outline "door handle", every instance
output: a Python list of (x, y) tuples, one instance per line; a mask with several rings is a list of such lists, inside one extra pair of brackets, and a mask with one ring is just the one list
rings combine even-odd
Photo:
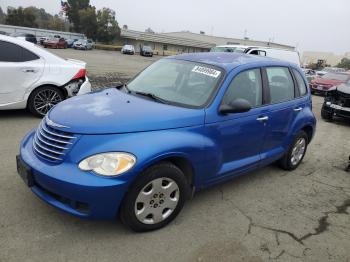
[(37, 71), (35, 69), (25, 68), (21, 70), (24, 72), (27, 73), (36, 73)]
[(269, 120), (269, 117), (267, 116), (262, 116), (260, 117), (259, 117), (255, 120), (262, 122)]
[(294, 108), (294, 111), (297, 112), (301, 111), (303, 108), (301, 107), (297, 107), (299, 108)]

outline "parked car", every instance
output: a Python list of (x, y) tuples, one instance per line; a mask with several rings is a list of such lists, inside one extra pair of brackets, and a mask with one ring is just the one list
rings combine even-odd
[(135, 49), (133, 45), (124, 45), (121, 50), (122, 55), (123, 54), (127, 54), (134, 55), (135, 53)]
[(41, 45), (45, 44), (43, 43), (50, 40), (50, 38), (49, 37), (41, 36), (43, 37), (39, 37), (39, 41), (40, 45)]
[(338, 73), (345, 72), (346, 70), (341, 68), (331, 67), (326, 67), (321, 70), (316, 71), (316, 72), (318, 76), (322, 76), (328, 73)]
[(74, 41), (73, 47), (74, 49), (85, 50), (92, 50), (93, 48), (93, 41), (89, 39), (85, 40), (87, 39), (82, 39), (80, 40), (79, 40), (75, 42)]
[(222, 46), (217, 46), (212, 48), (209, 52), (232, 52), (249, 54), (254, 55), (265, 56), (282, 60), (297, 64), (297, 65), (301, 66), (299, 53), (296, 51), (267, 47), (251, 46), (235, 45), (220, 45)]
[(63, 59), (31, 43), (11, 37), (0, 35), (0, 110), (17, 109), (21, 109), (28, 108), (34, 115), (43, 116), (55, 105), (66, 98), (79, 94), (83, 94), (91, 91), (91, 86), (86, 74), (86, 63), (78, 60)]
[(336, 116), (337, 116), (345, 118), (350, 119), (350, 80), (346, 83), (342, 84), (338, 86), (334, 89), (328, 92), (326, 96), (321, 110), (321, 114), (322, 118), (328, 121), (332, 121), (335, 115)]
[(35, 35), (27, 33), (15, 33), (11, 34), (11, 36), (19, 39), (25, 40), (32, 43), (37, 44), (37, 40)]
[(303, 70), (308, 82), (309, 83), (317, 77), (317, 74), (315, 70), (311, 69), (304, 68)]
[(73, 48), (73, 44), (77, 41), (79, 40), (77, 39), (66, 39), (67, 44), (67, 48)]
[(147, 46), (142, 46), (144, 47), (141, 47), (140, 51), (140, 55), (143, 56), (148, 56), (152, 57), (153, 55), (153, 49), (152, 51), (151, 47)]
[(315, 130), (316, 121), (311, 109), (311, 97), (304, 74), (297, 65), (269, 58), (233, 53), (218, 55), (214, 53), (195, 53), (164, 58), (154, 63), (126, 84), (64, 101), (53, 108), (42, 121), (37, 129), (29, 132), (21, 142), (20, 154), (17, 158), (17, 167), (20, 175), (35, 194), (57, 208), (80, 217), (99, 219), (114, 219), (118, 214), (125, 224), (135, 231), (147, 231), (163, 227), (176, 217), (191, 193), (277, 161), (286, 170), (295, 170), (302, 161)]
[(64, 38), (53, 38), (49, 40), (43, 42), (43, 46), (46, 48), (54, 48), (56, 49), (61, 48), (66, 49), (68, 45), (67, 44), (67, 43)]
[(335, 89), (337, 85), (339, 85), (346, 82), (350, 79), (350, 74), (346, 72), (342, 72), (344, 73), (327, 73), (321, 77), (319, 77), (311, 81), (310, 85), (311, 89), (311, 93), (317, 93), (323, 95), (330, 91)]

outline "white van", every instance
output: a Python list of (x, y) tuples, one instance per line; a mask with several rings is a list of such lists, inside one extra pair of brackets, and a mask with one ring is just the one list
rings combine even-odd
[(254, 46), (232, 45), (221, 45), (223, 46), (218, 46), (211, 48), (210, 52), (236, 52), (257, 55), (270, 57), (294, 63), (300, 66), (301, 66), (299, 54), (297, 51), (282, 49), (268, 47)]

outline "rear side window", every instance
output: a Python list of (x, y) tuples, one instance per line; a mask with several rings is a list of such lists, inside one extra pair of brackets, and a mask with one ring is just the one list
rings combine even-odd
[(244, 99), (248, 101), (253, 107), (257, 107), (262, 105), (262, 82), (261, 78), (260, 69), (255, 69), (251, 70), (243, 71), (234, 78), (224, 96), (223, 101), (224, 104), (228, 104), (233, 101), (237, 99)]
[(24, 62), (39, 59), (39, 57), (28, 50), (19, 46), (15, 44), (3, 41), (0, 41), (0, 62)]
[(299, 92), (300, 96), (304, 96), (307, 92), (307, 87), (305, 83), (303, 78), (297, 70), (293, 69), (293, 72), (296, 79), (297, 85), (298, 83)]
[(294, 99), (294, 83), (291, 75), (288, 68), (284, 67), (267, 67), (266, 70), (270, 91), (271, 103), (277, 103)]

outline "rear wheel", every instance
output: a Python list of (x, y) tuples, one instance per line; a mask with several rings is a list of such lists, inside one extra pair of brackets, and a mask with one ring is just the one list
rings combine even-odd
[(303, 131), (300, 131), (300, 132), (296, 137), (293, 142), (288, 151), (279, 161), (279, 163), (280, 167), (286, 170), (293, 170), (297, 168), (302, 161), (305, 155), (307, 149), (308, 143), (308, 138), (307, 134)]
[(29, 97), (27, 106), (30, 112), (36, 116), (41, 117), (45, 116), (48, 111), (54, 106), (60, 102), (64, 100), (64, 96), (62, 92), (62, 91), (55, 87), (49, 86), (43, 86), (34, 90), (30, 96)]
[(183, 172), (173, 164), (166, 162), (155, 165), (148, 169), (140, 175), (127, 194), (122, 204), (120, 212), (120, 216), (123, 223), (133, 230), (138, 232), (154, 230), (163, 227), (172, 221), (178, 214), (181, 210), (189, 193), (189, 187)]

